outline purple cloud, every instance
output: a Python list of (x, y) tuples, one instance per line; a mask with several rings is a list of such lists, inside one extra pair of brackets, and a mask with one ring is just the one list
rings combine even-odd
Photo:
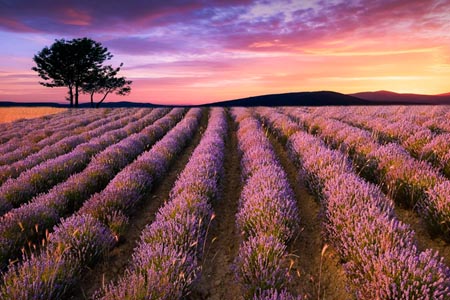
[[(0, 2), (0, 28), (12, 31), (25, 32), (37, 32), (64, 35), (100, 35), (99, 39), (121, 53), (138, 54), (169, 53), (206, 53), (213, 50), (223, 51), (240, 49), (252, 51), (279, 51), (298, 52), (300, 48), (319, 41), (355, 36), (363, 37), (385, 35), (386, 31), (403, 33), (407, 27), (416, 32), (430, 28), (436, 31), (447, 27), (448, 18), (433, 18), (435, 14), (449, 10), (442, 1), (435, 0), (329, 1), (303, 2), (290, 0), (271, 1), (231, 0), (191, 1), (177, 0), (155, 1), (134, 0), (126, 1), (97, 1), (83, 0), (58, 1), (7, 0)], [(164, 34), (155, 35), (153, 32), (164, 29)]]
[(0, 3), (0, 26), (7, 30), (20, 32), (37, 31), (48, 33), (77, 33), (84, 30), (94, 31), (138, 31), (149, 27), (160, 26), (186, 21), (186, 16), (195, 17), (198, 10), (214, 7), (227, 7), (248, 4), (252, 1), (241, 0), (223, 1), (193, 1), (177, 0), (155, 1), (136, 0), (122, 1), (101, 1), (79, 0), (60, 1), (44, 0), (40, 1), (26, 0), (21, 1), (5, 0)]

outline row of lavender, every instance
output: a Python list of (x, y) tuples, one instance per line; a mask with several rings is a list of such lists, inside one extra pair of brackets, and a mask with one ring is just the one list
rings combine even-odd
[[(450, 110), (448, 106), (362, 106), (358, 107), (353, 107), (344, 110), (337, 107), (331, 109), (327, 114), (328, 117), (336, 117), (340, 119), (345, 119), (350, 118), (356, 115), (365, 116), (370, 116), (373, 118), (383, 118), (388, 120), (392, 123), (403, 121), (409, 122), (429, 129), (435, 133), (441, 133), (450, 132)], [(315, 111), (320, 110), (324, 113), (324, 110), (320, 108), (310, 108), (309, 111)]]
[(189, 291), (190, 285), (200, 276), (201, 270), (200, 261), (203, 255), (208, 227), (214, 215), (210, 202), (219, 197), (219, 183), (222, 178), (225, 139), (227, 128), (224, 109), (220, 108), (212, 108), (210, 116), (208, 126), (200, 142), (176, 182), (170, 193), (169, 200), (164, 206), (160, 208), (153, 223), (148, 225), (142, 232), (139, 244), (136, 248), (130, 265), (123, 276), (115, 283), (108, 284), (103, 290), (98, 292), (95, 298), (106, 300), (121, 299), (182, 299)]
[(47, 191), (56, 184), (65, 180), (72, 174), (82, 171), (88, 164), (94, 155), (105, 149), (107, 147), (118, 142), (131, 134), (141, 131), (145, 127), (153, 123), (161, 115), (150, 112), (140, 119), (130, 123), (123, 127), (105, 132), (99, 136), (77, 146), (71, 151), (52, 159), (47, 160), (23, 172), (16, 178), (9, 178), (0, 188), (0, 215), (4, 214), (12, 209), (30, 201), (33, 196)]
[[(129, 112), (123, 111), (118, 111), (103, 117), (99, 111), (97, 114), (89, 114), (85, 116), (78, 116), (75, 120), (75, 118), (66, 126), (60, 126), (58, 130), (52, 134), (36, 142), (34, 138), (27, 138), (27, 132), (23, 132), (23, 136), (18, 142), (14, 139), (3, 145), (5, 146), (0, 148), (0, 165), (9, 164), (24, 158), (31, 154), (41, 151), (44, 148), (52, 145), (70, 136), (77, 135), (83, 137), (88, 137), (88, 134), (99, 127), (122, 118), (130, 115)], [(46, 128), (49, 126), (45, 121), (36, 128)]]
[[(67, 120), (54, 120), (57, 118), (53, 118), (49, 120), (41, 119), (39, 120), (41, 121), (31, 128), (22, 129), (20, 127), (16, 129), (16, 134), (21, 133), (17, 137), (13, 137), (10, 139), (6, 139), (5, 136), (8, 136), (8, 131), (2, 131), (2, 138), (5, 142), (0, 144), (0, 157), (7, 153), (15, 150), (25, 144), (29, 144), (36, 145), (47, 139), (60, 135), (59, 132), (73, 129), (79, 127), (85, 126), (90, 123), (95, 121), (97, 119), (94, 114), (90, 113), (81, 116), (80, 115), (74, 116), (66, 116)], [(73, 127), (76, 123), (77, 126)]]
[(344, 262), (344, 268), (351, 283), (351, 287), (357, 299), (448, 299), (450, 295), (450, 270), (443, 263), (438, 254), (428, 250), (422, 252), (417, 249), (413, 231), (406, 225), (396, 219), (392, 201), (384, 195), (378, 187), (364, 181), (354, 173), (353, 167), (346, 156), (339, 151), (328, 149), (321, 140), (301, 130), (302, 128), (287, 117), (272, 110), (258, 110), (269, 125), (286, 138), (289, 151), (305, 177), (309, 187), (317, 196), (321, 203), (325, 219), (325, 225), (328, 239), (332, 242)]
[(239, 211), (236, 217), (237, 227), (243, 234), (244, 240), (241, 244), (235, 264), (237, 277), (243, 286), (246, 299), (298, 299), (287, 291), (290, 282), (289, 267), (286, 263), (288, 254), (285, 246), (293, 237), (298, 228), (299, 217), (294, 195), (288, 181), (287, 176), (280, 164), (270, 142), (266, 136), (260, 122), (253, 117), (249, 109), (243, 108), (233, 108), (231, 112), (238, 125), (237, 133), (239, 150), (241, 154), (241, 165), (244, 184), (239, 203)]
[[(16, 134), (25, 128), (32, 128), (36, 129), (35, 125), (41, 123), (45, 120), (52, 122), (63, 122), (60, 124), (65, 124), (64, 121), (63, 120), (72, 116), (76, 114), (80, 114), (82, 112), (72, 112), (68, 110), (57, 114), (48, 115), (30, 119), (21, 119), (6, 123), (0, 123), (0, 128), (2, 133), (3, 133), (0, 139), (0, 146), (5, 143), (12, 139), (16, 138)], [(28, 130), (24, 130), (22, 132), (28, 132)]]
[(77, 128), (83, 128), (98, 120), (98, 116), (92, 114), (88, 114), (85, 116), (79, 116), (70, 119), (71, 123), (65, 124), (54, 124), (59, 127), (54, 129), (47, 125), (47, 122), (44, 120), (33, 129), (35, 130), (22, 131), (19, 136), (11, 139), (0, 145), (0, 165), (4, 165), (12, 161), (14, 156), (19, 156), (19, 153), (23, 153), (24, 158), (28, 154), (30, 154), (40, 150), (44, 146), (54, 141), (56, 142), (67, 136), (66, 132), (77, 130)]
[(134, 162), (118, 173), (102, 192), (94, 195), (86, 202), (78, 213), (61, 222), (48, 237), (47, 251), (43, 251), (40, 255), (32, 256), (20, 264), (12, 266), (4, 276), (4, 282), (0, 289), (0, 295), (2, 299), (63, 299), (67, 293), (68, 289), (76, 283), (87, 266), (91, 266), (110, 250), (123, 232), (129, 216), (137, 204), (143, 200), (151, 189), (155, 181), (160, 180), (167, 170), (169, 165), (193, 135), (198, 125), (202, 113), (202, 109), (191, 109), (182, 121), (172, 129), (148, 151), (139, 156)]
[[(419, 159), (428, 161), (443, 172), (450, 179), (450, 132), (440, 133), (436, 133), (430, 129), (423, 125), (417, 124), (407, 119), (398, 118), (391, 114), (384, 114), (381, 116), (375, 116), (369, 113), (363, 114), (352, 114), (356, 108), (352, 108), (350, 111), (343, 115), (339, 116), (340, 108), (333, 108), (326, 114), (342, 121), (370, 130), (376, 134), (382, 142), (397, 142), (403, 146), (411, 155)], [(317, 115), (324, 113), (324, 108), (319, 108), (314, 110)], [(450, 119), (447, 115), (446, 119), (450, 124)]]
[(53, 135), (47, 139), (42, 140), (36, 145), (31, 144), (25, 145), (0, 157), (0, 161), (4, 163), (0, 168), (0, 185), (10, 178), (17, 178), (22, 172), (35, 166), (47, 160), (58, 157), (71, 151), (77, 146), (103, 134), (109, 131), (126, 126), (129, 122), (133, 122), (145, 116), (149, 111), (141, 111), (134, 114), (127, 113), (113, 114), (103, 119), (98, 120), (80, 129), (59, 132), (62, 134)]
[(53, 226), (57, 224), (60, 218), (68, 216), (81, 207), (85, 200), (95, 193), (101, 191), (117, 173), (158, 140), (183, 117), (184, 109), (175, 109), (163, 116), (168, 110), (156, 109), (151, 112), (155, 121), (152, 125), (148, 126), (138, 133), (132, 134), (118, 143), (110, 146), (95, 156), (84, 170), (71, 176), (65, 181), (53, 187), (48, 193), (42, 194), (32, 199), (29, 203), (12, 210), (0, 219), (0, 266), (4, 266), (9, 259), (14, 259), (20, 254), (20, 250), (29, 243), (37, 244)]
[(432, 231), (441, 233), (442, 237), (448, 240), (450, 236), (450, 181), (443, 176), (436, 170), (423, 161), (418, 161), (411, 157), (399, 144), (391, 143), (380, 146), (369, 132), (336, 120), (313, 115), (297, 110), (285, 110), (288, 114), (297, 118), (303, 126), (320, 135), (327, 143), (348, 153), (351, 157), (363, 176), (369, 180), (381, 184), (385, 191), (401, 204), (417, 208), (418, 213), (429, 226)]
[(34, 118), (23, 118), (15, 120), (12, 122), (0, 123), (0, 129), (4, 132), (8, 132), (12, 130), (16, 130), (22, 126), (29, 126), (33, 125), (40, 123), (44, 120), (51, 120), (51, 121), (64, 119), (74, 115), (79, 115), (83, 113), (79, 110), (62, 110), (61, 112), (42, 116)]
[[(87, 124), (97, 119), (98, 119), (98, 112), (86, 110), (76, 111), (77, 112), (68, 111), (48, 116), (9, 123), (12, 127), (7, 130), (3, 130), (0, 139), (0, 147), (4, 147), (11, 143), (20, 143), (24, 141), (24, 139), (37, 142), (49, 136), (58, 132), (60, 129), (73, 128), (71, 123), (79, 119), (86, 119), (86, 121), (81, 122), (80, 125)], [(46, 124), (46, 126), (42, 128), (41, 124)]]

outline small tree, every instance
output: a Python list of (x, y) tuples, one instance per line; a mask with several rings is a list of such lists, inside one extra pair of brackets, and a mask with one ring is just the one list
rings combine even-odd
[[(110, 93), (114, 93), (118, 95), (128, 95), (131, 91), (131, 86), (132, 81), (128, 80), (124, 77), (117, 77), (117, 75), (123, 65), (122, 62), (118, 68), (114, 68), (111, 66), (106, 66), (91, 73), (91, 75), (86, 84), (84, 84), (82, 88), (83, 92), (89, 94), (90, 96), (91, 107), (94, 107), (94, 102), (97, 109), (103, 102)], [(95, 93), (103, 94), (103, 97), (95, 104), (94, 97)]]
[(83, 85), (85, 85), (89, 79), (92, 79), (92, 74), (101, 70), (103, 62), (112, 58), (112, 54), (104, 47), (100, 43), (88, 38), (79, 38), (68, 41), (64, 39), (56, 40), (50, 47), (46, 47), (33, 57), (36, 66), (31, 69), (37, 72), (41, 78), (45, 80), (39, 84), (48, 87), (60, 87), (67, 86), (69, 90), (68, 93), (68, 98), (71, 107), (74, 106), (74, 98), (75, 100), (75, 106), (78, 106), (79, 94)]

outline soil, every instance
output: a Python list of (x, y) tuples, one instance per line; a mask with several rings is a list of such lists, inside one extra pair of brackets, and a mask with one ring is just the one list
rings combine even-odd
[(289, 253), (293, 254), (293, 263), (292, 268), (297, 277), (294, 281), (293, 288), (297, 294), (302, 295), (304, 299), (340, 300), (347, 299), (355, 299), (347, 292), (346, 285), (346, 275), (340, 261), (337, 253), (332, 246), (327, 244), (323, 234), (322, 220), (319, 214), (320, 210), (320, 206), (313, 195), (309, 193), (302, 178), (298, 176), (299, 172), (290, 158), (283, 144), (273, 135), (269, 134), (269, 138), (278, 156), (278, 158), (287, 175), (296, 197), (300, 220), (300, 230), (297, 237), (288, 245), (288, 249)]
[(410, 209), (403, 208), (396, 205), (395, 210), (398, 219), (407, 224), (411, 226), (415, 233), (415, 236), (419, 250), (423, 251), (427, 249), (431, 249), (439, 251), (440, 256), (444, 257), (444, 263), (448, 266), (450, 266), (450, 245), (439, 236), (438, 235), (434, 236), (430, 235), (430, 231), (429, 231), (427, 226), (416, 212)]
[(198, 300), (209, 299), (213, 300), (232, 299), (241, 299), (241, 294), (239, 286), (236, 282), (232, 268), (233, 262), (238, 253), (240, 238), (235, 225), (235, 218), (238, 208), (238, 203), (242, 187), (241, 181), (240, 158), (239, 159), (236, 131), (236, 125), (228, 114), (228, 135), (226, 139), (226, 145), (224, 163), (224, 177), (222, 183), (222, 197), (212, 203), (216, 217), (211, 224), (208, 235), (202, 269), (202, 276), (199, 280), (192, 288), (192, 292), (187, 299), (192, 300)]
[(183, 170), (196, 146), (198, 145), (208, 122), (208, 113), (205, 109), (198, 130), (194, 135), (184, 150), (171, 165), (166, 176), (155, 183), (155, 187), (148, 194), (141, 203), (135, 210), (130, 219), (130, 223), (127, 229), (127, 233), (115, 248), (109, 253), (107, 257), (85, 273), (81, 281), (74, 287), (72, 295), (67, 299), (74, 300), (79, 300), (90, 299), (97, 290), (106, 284), (113, 280), (117, 280), (124, 272), (129, 263), (142, 231), (146, 225), (153, 222), (159, 208), (168, 200), (170, 192), (178, 176)]

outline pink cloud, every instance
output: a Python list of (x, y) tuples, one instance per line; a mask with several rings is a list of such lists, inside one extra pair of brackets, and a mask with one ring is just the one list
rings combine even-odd
[(73, 8), (68, 7), (63, 9), (62, 15), (63, 15), (60, 21), (64, 24), (70, 25), (83, 26), (87, 26), (91, 24), (92, 20), (92, 16), (85, 12), (80, 10), (77, 10)]
[(10, 18), (0, 16), (0, 27), (2, 27), (12, 31), (19, 32), (37, 32), (37, 30), (28, 26), (22, 22), (18, 20), (12, 19), (8, 19)]

